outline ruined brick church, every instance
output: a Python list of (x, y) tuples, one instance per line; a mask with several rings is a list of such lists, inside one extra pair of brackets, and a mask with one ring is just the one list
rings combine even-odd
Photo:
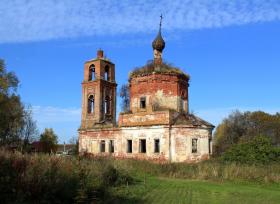
[(171, 66), (162, 61), (162, 52), (165, 47), (165, 43), (161, 34), (161, 23), (158, 34), (152, 44), (154, 57), (153, 61), (131, 72), (129, 76), (130, 107), (128, 111), (120, 113), (116, 123), (116, 92), (117, 84), (115, 80), (115, 66), (112, 62), (105, 58), (102, 50), (98, 50), (96, 58), (85, 62), (84, 67), (84, 79), (82, 83), (82, 119), (79, 131), (79, 149), (80, 153), (86, 152), (96, 155), (111, 155), (117, 158), (129, 158), (176, 162), (193, 162), (208, 159), (212, 150), (212, 131), (214, 126), (189, 112), (189, 100), (188, 96), (189, 76), (179, 69)]

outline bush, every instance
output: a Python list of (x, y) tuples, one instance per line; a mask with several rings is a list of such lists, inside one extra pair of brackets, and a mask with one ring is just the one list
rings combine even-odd
[(266, 164), (272, 162), (280, 162), (280, 148), (272, 146), (271, 140), (267, 137), (259, 136), (248, 142), (237, 144), (233, 146), (222, 155), (222, 160), (225, 161), (242, 163), (255, 164)]

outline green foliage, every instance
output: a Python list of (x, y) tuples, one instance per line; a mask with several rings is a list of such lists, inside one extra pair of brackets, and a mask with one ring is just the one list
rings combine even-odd
[[(18, 86), (19, 81), (15, 74), (12, 72), (7, 72), (5, 65), (5, 64), (4, 60), (0, 59), (0, 95), (1, 97), (4, 95), (10, 95), (14, 94)], [(1, 98), (0, 99), (1, 101)]]
[(14, 95), (8, 96), (3, 94), (0, 100), (0, 145), (16, 145), (20, 144), (20, 136), (21, 130), (24, 126), (24, 108), (22, 104), (21, 103), (19, 96)]
[(232, 146), (238, 143), (249, 141), (256, 137), (263, 135), (271, 139), (273, 146), (280, 146), (280, 116), (279, 112), (274, 115), (269, 114), (261, 111), (251, 112), (245, 112), (243, 113), (239, 111), (236, 111), (231, 114), (225, 119), (223, 121), (216, 129), (214, 136), (214, 155), (220, 155)]
[(42, 145), (43, 151), (43, 152), (48, 153), (56, 152), (58, 142), (57, 137), (57, 136), (54, 132), (52, 128), (46, 128), (42, 134), (40, 136), (40, 141)]
[(234, 145), (222, 155), (222, 159), (225, 161), (235, 162), (242, 163), (248, 163), (255, 164), (259, 163), (266, 164), (272, 162), (280, 162), (280, 148), (272, 146), (271, 140), (267, 137), (259, 136), (250, 141)]
[(32, 118), (32, 114), (30, 108), (25, 110), (25, 108), (16, 92), (18, 86), (19, 80), (13, 72), (7, 72), (4, 61), (0, 59), (0, 146), (7, 146), (20, 149), (25, 149), (31, 141), (31, 138), (35, 136), (36, 128), (36, 124)]
[(102, 173), (102, 177), (104, 178), (103, 182), (104, 186), (118, 186), (122, 184), (126, 184), (130, 183), (130, 185), (133, 181), (132, 177), (125, 171), (124, 170), (122, 171), (117, 170), (111, 163), (104, 168), (105, 169)]
[(8, 145), (15, 144), (19, 143), (19, 133), (21, 128), (24, 124), (23, 115), (24, 114), (23, 105), (21, 104), (20, 97), (16, 95), (16, 90), (19, 82), (15, 74), (11, 72), (7, 72), (4, 61), (0, 58), (0, 145)]

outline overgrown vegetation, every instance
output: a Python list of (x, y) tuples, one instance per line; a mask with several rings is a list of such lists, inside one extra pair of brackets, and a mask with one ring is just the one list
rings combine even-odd
[[(269, 138), (273, 146), (280, 146), (280, 114), (278, 113), (274, 114), (274, 115), (266, 113), (261, 111), (251, 112), (244, 112), (236, 111), (231, 114), (225, 119), (223, 121), (220, 125), (218, 125), (214, 134), (214, 153), (217, 157), (222, 154), (233, 146), (237, 144), (247, 143), (255, 138), (260, 136)], [(247, 146), (245, 145), (241, 145), (240, 148)], [(249, 148), (247, 154), (251, 153)]]
[(124, 185), (130, 185), (132, 182), (132, 178), (124, 171), (115, 168), (113, 164), (109, 160), (99, 159), (93, 159), (70, 157), (60, 157), (45, 155), (24, 155), (20, 153), (12, 153), (2, 150), (0, 152), (0, 193), (1, 203), (87, 203), (98, 202), (111, 198), (110, 191), (111, 187), (114, 187)]
[(121, 160), (116, 162), (120, 167), (124, 167), (130, 172), (135, 173), (138, 175), (145, 173), (148, 175), (163, 177), (186, 179), (205, 180), (218, 181), (222, 182), (227, 181), (242, 181), (249, 182), (272, 183), (280, 183), (280, 163), (273, 163), (264, 165), (260, 164), (243, 164), (232, 162), (229, 163), (218, 160), (213, 159), (211, 160), (193, 164), (181, 163), (165, 163), (159, 164), (148, 161), (128, 160)]
[(278, 147), (273, 146), (270, 138), (262, 136), (259, 136), (252, 139), (252, 140), (237, 144), (234, 145), (222, 155), (222, 159), (225, 161), (231, 162), (235, 162), (245, 164), (260, 164), (258, 163), (264, 164), (268, 164), (274, 162), (279, 162), (280, 164), (280, 148)]
[(189, 78), (190, 78), (189, 76), (178, 68), (169, 63), (165, 62), (164, 62), (160, 65), (155, 65), (153, 61), (154, 60), (148, 60), (145, 66), (139, 67), (134, 68), (133, 71), (130, 72), (129, 77), (130, 78), (138, 76), (147, 75), (153, 73), (163, 73), (178, 74), (184, 77)]
[(2, 203), (78, 203), (128, 201), (132, 196), (117, 193), (123, 189), (129, 189), (134, 186), (149, 184), (149, 177), (157, 177), (174, 178), (192, 180), (206, 180), (218, 182), (239, 182), (266, 183), (280, 183), (280, 163), (273, 163), (265, 165), (226, 163), (216, 160), (212, 160), (195, 164), (177, 163), (153, 163), (148, 161), (130, 160), (115, 160), (111, 158), (101, 158), (88, 156), (84, 157), (59, 157), (50, 155), (26, 155), (18, 153), (12, 153), (0, 150), (0, 195)]

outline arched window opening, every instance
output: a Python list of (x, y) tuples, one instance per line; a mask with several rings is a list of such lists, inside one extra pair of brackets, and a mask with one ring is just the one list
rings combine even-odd
[(105, 67), (105, 74), (104, 79), (108, 81), (110, 80), (109, 70), (109, 66), (107, 64)]
[(187, 91), (185, 90), (184, 89), (181, 93), (181, 105), (180, 103), (181, 107), (182, 112), (183, 111), (187, 111), (188, 110), (187, 97)]
[(95, 65), (92, 64), (89, 68), (89, 81), (94, 80), (95, 80)]
[(197, 138), (193, 138), (192, 141), (192, 153), (197, 153), (198, 151), (198, 139)]
[(104, 113), (106, 114), (110, 114), (110, 98), (111, 97), (107, 96), (105, 98), (104, 106), (105, 110)]
[(94, 112), (94, 97), (92, 94), (88, 99), (88, 113), (93, 114)]
[(180, 103), (181, 107), (181, 111), (184, 111), (185, 110), (184, 103), (184, 99), (182, 97), (180, 100), (181, 105)]

